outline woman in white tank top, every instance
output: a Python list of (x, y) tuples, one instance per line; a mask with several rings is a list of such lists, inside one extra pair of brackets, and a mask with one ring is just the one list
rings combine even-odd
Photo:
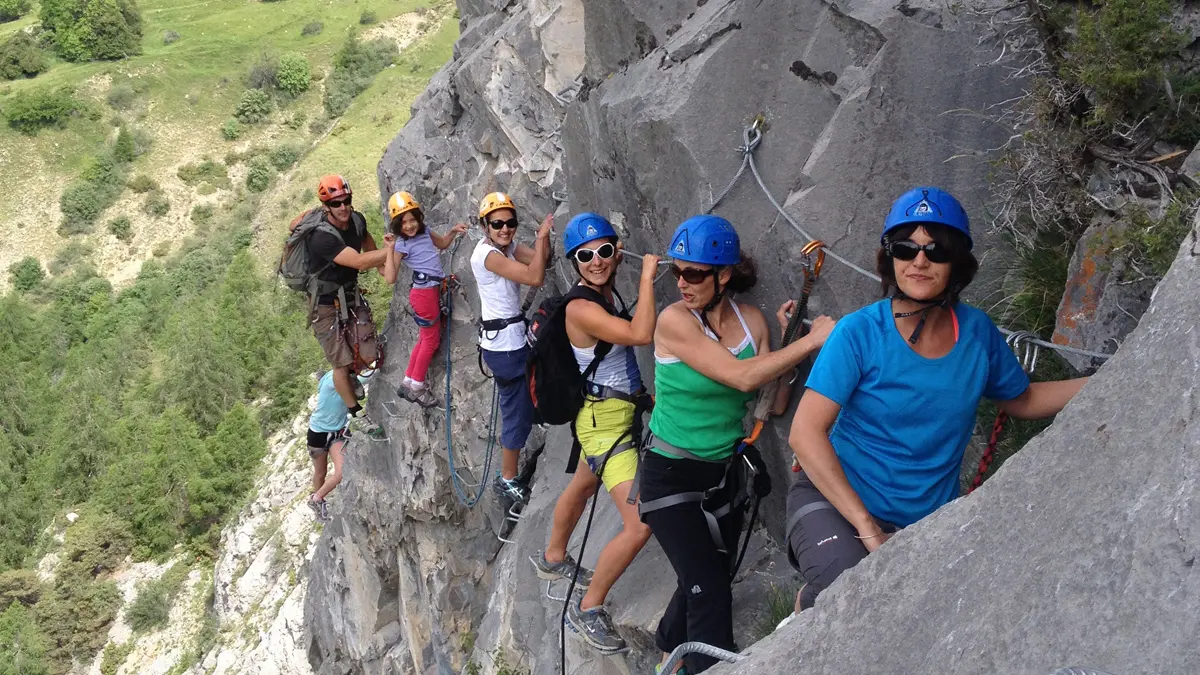
[(525, 367), (528, 351), (524, 338), (525, 324), (520, 309), (520, 289), (522, 285), (541, 286), (550, 250), (549, 240), (553, 225), (552, 215), (546, 217), (538, 230), (534, 248), (516, 242), (515, 237), (518, 223), (514, 203), (504, 193), (490, 193), (480, 204), (479, 217), (484, 236), (471, 256), (471, 268), (477, 284), (481, 305), (480, 346), (483, 360), (492, 372), (499, 390), (501, 425), (500, 443), (502, 448), (501, 471), (492, 485), (496, 493), (514, 503), (528, 503), (528, 487), (517, 480), (519, 457), (533, 426), (533, 406), (525, 379)]
[(622, 517), (623, 530), (602, 549), (594, 572), (580, 568), (576, 585), (587, 589), (583, 597), (573, 596), (567, 610), (567, 626), (592, 647), (602, 652), (616, 652), (626, 647), (603, 605), (608, 591), (648, 540), (651, 530), (640, 521), (636, 506), (627, 502), (637, 465), (635, 418), (642, 411), (634, 402), (645, 395), (633, 347), (652, 342), (656, 319), (653, 284), (659, 258), (650, 254), (643, 259), (636, 313), (630, 318), (623, 310), (618, 314), (613, 303), (613, 284), (620, 257), (616, 232), (605, 218), (589, 212), (574, 216), (564, 230), (564, 249), (580, 275), (580, 285), (591, 290), (597, 301), (581, 298), (570, 299), (565, 308), (567, 334), (581, 372), (586, 373), (596, 357), (596, 345), (602, 341), (612, 346), (588, 378), (585, 402), (573, 425), (581, 456), (573, 478), (556, 503), (552, 531), (545, 551), (530, 556), (539, 576), (546, 579), (571, 579), (578, 564), (566, 552), (569, 539), (589, 499), (603, 482)]

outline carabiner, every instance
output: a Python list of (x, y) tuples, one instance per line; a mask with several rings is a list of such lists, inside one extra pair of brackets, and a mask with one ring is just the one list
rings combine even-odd
[[(812, 240), (801, 249), (803, 257), (802, 265), (806, 276), (810, 276), (815, 279), (819, 277), (825, 260), (825, 244), (820, 240)], [(815, 262), (813, 257), (815, 252)]]

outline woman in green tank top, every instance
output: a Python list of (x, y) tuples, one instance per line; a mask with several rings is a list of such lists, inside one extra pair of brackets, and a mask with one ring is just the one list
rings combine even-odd
[[(834, 325), (831, 319), (819, 316), (808, 335), (778, 351), (770, 351), (768, 322), (758, 308), (732, 300), (728, 294), (748, 291), (756, 284), (756, 265), (741, 253), (738, 235), (729, 222), (716, 216), (696, 216), (679, 225), (667, 251), (682, 299), (660, 313), (654, 336), (656, 405), (649, 425), (653, 436), (643, 462), (640, 495), (642, 517), (667, 556), (678, 577), (678, 586), (656, 630), (656, 643), (665, 655), (684, 642), (697, 641), (732, 651), (736, 649), (733, 638), (731, 570), (742, 525), (742, 513), (735, 509), (719, 518), (708, 515), (729, 502), (724, 490), (701, 501), (679, 501), (672, 497), (712, 490), (723, 481), (730, 456), (744, 434), (743, 419), (757, 390), (794, 367), (822, 344)], [(683, 659), (687, 674), (701, 673), (716, 662), (710, 656), (690, 655)], [(772, 412), (779, 415), (786, 406), (789, 388), (781, 387)], [(776, 316), (783, 331), (791, 301), (780, 307)], [(720, 545), (710, 529), (710, 518), (720, 532)]]

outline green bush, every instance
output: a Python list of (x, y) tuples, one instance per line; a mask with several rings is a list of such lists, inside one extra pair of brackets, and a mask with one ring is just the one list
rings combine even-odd
[(181, 166), (177, 171), (177, 176), (186, 184), (194, 187), (198, 185), (208, 184), (216, 188), (227, 189), (230, 185), (227, 168), (223, 164), (214, 161), (208, 157), (204, 157), (200, 163), (191, 163)]
[(126, 615), (131, 627), (135, 632), (144, 633), (165, 626), (168, 620), (172, 604), (181, 589), (189, 571), (188, 566), (177, 562), (159, 578), (141, 584), (136, 597), (127, 610)]
[(231, 141), (236, 140), (241, 137), (243, 130), (241, 123), (237, 119), (231, 118), (224, 123), (221, 128), (222, 136), (227, 140)]
[(131, 179), (128, 183), (128, 187), (135, 193), (142, 194), (159, 188), (158, 183), (150, 177), (144, 174), (138, 174)]
[(171, 246), (171, 240), (166, 240), (155, 244), (152, 250), (152, 255), (157, 258), (163, 258), (170, 254)]
[(296, 111), (286, 122), (286, 126), (293, 130), (301, 130), (307, 120), (306, 114), (302, 111)]
[(309, 63), (303, 56), (295, 53), (289, 53), (284, 55), (279, 59), (276, 77), (276, 85), (281, 92), (290, 97), (294, 98), (298, 96), (309, 88), (312, 75)]
[(3, 110), (10, 126), (27, 134), (36, 134), (38, 130), (51, 126), (64, 126), (69, 116), (81, 107), (69, 90), (36, 89), (36, 90), (16, 92), (4, 103)]
[(39, 15), (43, 29), (48, 31), (55, 49), (60, 56), (69, 61), (107, 60), (120, 59), (141, 53), (142, 24), (139, 12), (134, 0), (42, 0)]
[(133, 235), (132, 228), (132, 223), (128, 217), (122, 216), (109, 221), (107, 228), (110, 233), (119, 240), (127, 243), (132, 240)]
[(170, 202), (166, 195), (159, 190), (155, 190), (147, 193), (143, 206), (143, 212), (154, 217), (158, 218), (166, 216), (170, 211)]
[(299, 159), (299, 154), (295, 146), (289, 144), (285, 144), (273, 149), (268, 155), (268, 159), (271, 165), (278, 171), (283, 171), (291, 167)]
[(60, 570), (52, 588), (34, 608), (37, 623), (48, 639), (48, 648), (45, 659), (49, 664), (51, 672), (66, 673), (75, 662), (88, 663), (107, 642), (108, 631), (120, 607), (122, 599), (120, 592), (112, 581), (98, 580), (81, 573), (65, 573)]
[(178, 41), (182, 37), (177, 31), (169, 30), (164, 32), (163, 37), (163, 44), (168, 45), (172, 44)]
[(306, 37), (316, 36), (322, 33), (324, 25), (322, 21), (314, 21), (305, 25), (302, 29), (301, 36)]
[(120, 644), (110, 643), (105, 647), (101, 661), (100, 668), (101, 675), (115, 675), (127, 659), (135, 645), (134, 640), (128, 640)]
[(209, 204), (198, 204), (192, 208), (190, 215), (192, 222), (198, 226), (205, 226), (211, 223), (215, 214), (215, 209), (213, 205)]
[(263, 121), (270, 114), (272, 107), (270, 96), (264, 91), (257, 89), (248, 89), (243, 94), (235, 110), (234, 115), (236, 119), (245, 124), (256, 124)]
[(378, 19), (377, 13), (372, 10), (365, 10), (360, 14), (359, 23), (362, 25), (369, 25), (377, 23)]
[(128, 110), (132, 105), (137, 95), (133, 87), (127, 83), (120, 83), (112, 85), (106, 97), (106, 100), (109, 106), (116, 110)]
[(260, 156), (252, 159), (249, 164), (246, 180), (246, 186), (249, 191), (254, 192), (264, 192), (269, 186), (274, 173), (273, 168), (269, 160)]
[(1171, 25), (1172, 4), (1171, 0), (1108, 0), (1097, 4), (1096, 10), (1084, 5), (1076, 10), (1074, 36), (1066, 46), (1067, 57), (1063, 60), (1060, 74), (1067, 80), (1090, 90), (1094, 106), (1091, 115), (1092, 121), (1107, 124), (1144, 114), (1161, 92), (1165, 66), (1184, 44), (1186, 38)]
[(30, 11), (32, 4), (31, 0), (0, 0), (0, 23), (12, 21), (17, 19), (23, 16)]
[(335, 56), (333, 70), (326, 82), (324, 105), (329, 116), (334, 117), (341, 115), (349, 106), (353, 99), (370, 85), (375, 75), (393, 63), (398, 54), (398, 49), (394, 41), (383, 38), (364, 43), (360, 41), (353, 31)]
[[(41, 284), (45, 277), (41, 264), (37, 259), (31, 256), (27, 256), (9, 267), (10, 282), (15, 289), (22, 292), (31, 290)], [(6, 604), (2, 589), (0, 587), (0, 604)]]
[[(13, 80), (21, 78), (31, 78), (46, 70), (49, 66), (44, 50), (38, 46), (35, 40), (28, 34), (23, 31), (19, 31), (0, 44), (0, 79)], [(6, 0), (0, 0), (1, 4)]]
[(6, 607), (17, 601), (26, 606), (36, 604), (42, 592), (42, 585), (36, 571), (29, 569), (14, 569), (0, 573), (0, 606)]
[(123, 125), (120, 129), (116, 138), (113, 150), (113, 156), (117, 161), (127, 163), (131, 162), (136, 158), (137, 154), (133, 134), (128, 127)]
[(38, 628), (33, 614), (20, 603), (13, 602), (5, 605), (5, 609), (0, 612), (0, 673), (7, 675), (47, 675), (48, 670), (45, 658), (48, 648), (46, 637)]
[(66, 235), (80, 234), (90, 232), (93, 224), (107, 206), (107, 201), (104, 197), (104, 190), (89, 181), (78, 180), (68, 184), (60, 198), (60, 209), (63, 215), (63, 221), (59, 231)]

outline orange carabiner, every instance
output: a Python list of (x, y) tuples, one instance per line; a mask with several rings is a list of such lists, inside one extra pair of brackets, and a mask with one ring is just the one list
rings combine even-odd
[[(812, 240), (802, 248), (801, 252), (805, 260), (804, 265), (806, 275), (811, 274), (812, 278), (816, 279), (820, 275), (825, 259), (825, 244), (820, 240)], [(816, 254), (815, 261), (813, 259), (814, 252)]]

